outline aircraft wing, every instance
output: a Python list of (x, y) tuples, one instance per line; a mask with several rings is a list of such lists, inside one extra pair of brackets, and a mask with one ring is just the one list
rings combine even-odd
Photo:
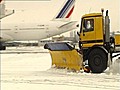
[(7, 41), (13, 40), (14, 39), (10, 36), (1, 32), (0, 37), (0, 41), (4, 42)]
[(1, 19), (14, 13), (14, 10), (7, 10), (5, 4), (6, 3), (1, 1), (3, 0), (1, 0), (0, 5), (0, 19)]
[(77, 26), (78, 21), (71, 21), (69, 22), (64, 24), (59, 27), (59, 29), (65, 31), (63, 32), (67, 31), (66, 32), (71, 30), (79, 28)]
[(13, 14), (14, 12), (14, 10), (6, 10), (5, 14), (1, 14), (0, 16), (0, 20), (1, 19), (8, 16)]

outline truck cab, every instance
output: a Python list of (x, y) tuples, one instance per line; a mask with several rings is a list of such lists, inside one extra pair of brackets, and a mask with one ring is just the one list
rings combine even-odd
[(80, 39), (83, 44), (83, 47), (86, 48), (91, 47), (97, 44), (98, 45), (103, 45), (104, 35), (103, 26), (102, 21), (103, 23), (103, 17), (101, 13), (93, 13), (91, 14), (87, 14), (83, 16), (81, 22), (80, 35)]

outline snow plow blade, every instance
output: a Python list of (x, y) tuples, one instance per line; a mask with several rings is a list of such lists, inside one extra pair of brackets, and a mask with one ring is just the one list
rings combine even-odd
[(60, 68), (66, 68), (70, 70), (73, 70), (78, 71), (82, 69), (83, 68), (82, 61), (83, 63), (82, 55), (77, 52), (77, 50), (76, 50), (68, 44), (66, 43), (47, 43), (49, 44), (45, 44), (44, 48), (49, 50), (52, 60), (52, 65), (55, 65), (55, 67)]

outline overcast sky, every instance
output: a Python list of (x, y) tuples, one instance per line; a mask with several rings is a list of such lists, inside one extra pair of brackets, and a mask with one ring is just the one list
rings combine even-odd
[[(16, 11), (15, 14), (4, 19), (4, 21), (11, 22), (40, 22), (48, 20), (52, 20), (52, 19), (56, 14), (63, 4), (65, 0), (32, 0), (26, 0), (28, 1), (22, 0), (23, 1), (17, 0), (6, 0), (6, 8), (10, 9), (14, 9)], [(75, 20), (79, 21), (81, 16), (84, 14), (89, 13), (96, 12), (100, 12), (102, 7), (103, 8), (106, 10), (108, 9), (109, 10), (109, 14), (111, 19), (111, 31), (116, 31), (120, 30), (120, 0), (76, 0), (75, 7), (71, 20)]]

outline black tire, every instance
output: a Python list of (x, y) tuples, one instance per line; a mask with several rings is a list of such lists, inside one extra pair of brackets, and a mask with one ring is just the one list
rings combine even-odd
[(6, 50), (6, 46), (2, 46), (1, 45), (0, 50)]
[(6, 50), (6, 46), (3, 46), (3, 50)]
[(107, 62), (108, 60), (107, 55), (102, 49), (96, 48), (94, 49), (93, 49), (90, 53), (88, 57), (88, 63), (90, 68), (93, 74), (94, 73), (102, 73), (107, 67)]

